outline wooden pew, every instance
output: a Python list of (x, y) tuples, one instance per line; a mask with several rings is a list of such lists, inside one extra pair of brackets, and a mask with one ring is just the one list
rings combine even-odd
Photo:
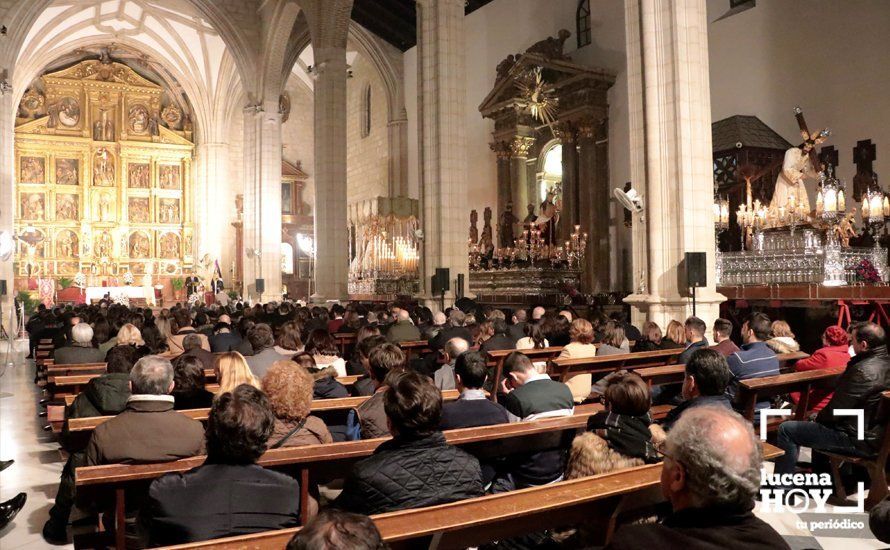
[(420, 340), (416, 341), (405, 341), (398, 344), (398, 345), (405, 353), (407, 361), (410, 361), (414, 355), (421, 356), (432, 351), (430, 348), (427, 340)]
[(351, 347), (355, 345), (357, 333), (352, 332), (344, 333), (335, 333), (333, 337), (340, 352), (340, 357), (346, 358), (348, 357), (347, 353)]
[[(655, 367), (637, 368), (633, 370), (639, 375), (651, 386), (665, 385), (677, 383), (682, 383), (685, 377), (685, 365), (681, 364), (674, 364)], [(810, 357), (807, 353), (795, 352), (793, 353), (779, 354), (780, 370), (785, 371), (793, 368), (794, 363), (803, 358)]]
[(487, 361), (489, 368), (494, 368), (493, 385), (494, 390), (491, 394), (492, 400), (497, 401), (497, 392), (500, 386), (500, 381), (503, 375), (503, 367), (506, 357), (515, 351), (517, 351), (527, 356), (534, 362), (537, 360), (549, 360), (558, 356), (562, 351), (564, 347), (556, 346), (552, 347), (522, 350), (495, 350), (487, 352)]
[[(787, 373), (773, 376), (750, 379), (740, 381), (735, 401), (736, 407), (744, 417), (753, 422), (756, 403), (760, 401), (765, 401), (774, 396), (797, 392), (801, 392), (801, 396), (792, 416), (793, 420), (804, 420), (809, 410), (808, 396), (809, 391), (815, 387), (827, 387), (843, 373), (843, 369), (825, 369), (817, 370)], [(776, 428), (784, 418), (778, 417), (769, 422), (770, 429)]]
[[(371, 516), (385, 542), (394, 550), (405, 548), (435, 548), (444, 550), (480, 546), (486, 543), (523, 535), (544, 529), (566, 528), (595, 521), (604, 538), (597, 542), (605, 544), (610, 541), (622, 513), (664, 502), (660, 490), (661, 464), (651, 464), (593, 476), (436, 506), (392, 512)], [(213, 548), (219, 550), (278, 550), (284, 548), (300, 527), (166, 547), (166, 550), (179, 550)], [(783, 454), (781, 450), (764, 442), (764, 460), (773, 460)]]
[[(294, 472), (300, 480), (303, 521), (307, 521), (310, 481), (327, 480), (346, 477), (356, 461), (371, 455), (378, 446), (389, 437), (368, 440), (274, 449), (269, 450), (257, 461), (261, 466)], [(603, 409), (598, 403), (577, 408), (573, 416), (444, 431), (446, 440), (481, 458), (506, 455), (534, 448), (534, 436), (564, 432), (576, 432), (586, 427), (587, 418)], [(115, 503), (115, 520), (119, 548), (123, 548), (125, 509), (125, 491), (128, 486), (144, 484), (166, 473), (187, 471), (202, 464), (206, 457), (200, 456), (159, 464), (119, 464), (76, 468), (75, 474), (78, 493), (113, 492)]]
[(105, 374), (108, 363), (102, 362), (96, 363), (73, 364), (63, 365), (58, 365), (52, 364), (47, 366), (46, 372), (48, 377), (76, 375), (89, 374)]
[(864, 503), (866, 511), (870, 510), (884, 499), (889, 494), (886, 472), (887, 461), (890, 456), (890, 429), (887, 422), (890, 417), (890, 391), (884, 391), (881, 396), (881, 402), (879, 406), (878, 419), (885, 427), (877, 455), (873, 457), (862, 457), (824, 451), (816, 451), (827, 456), (831, 465), (834, 495), (842, 501), (847, 501), (847, 494), (840, 473), (840, 467), (846, 462), (863, 466), (867, 469), (871, 481), (868, 495)]

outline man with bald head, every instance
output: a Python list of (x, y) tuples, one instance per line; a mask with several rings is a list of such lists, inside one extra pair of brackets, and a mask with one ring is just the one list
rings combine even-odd
[(421, 335), (419, 330), (414, 324), (411, 319), (408, 311), (404, 309), (397, 309), (396, 318), (396, 322), (390, 327), (386, 333), (386, 337), (389, 342), (397, 344), (403, 342), (420, 340)]
[(238, 333), (232, 330), (230, 317), (224, 314), (220, 316), (217, 323), (213, 328), (214, 333), (209, 339), (210, 346), (213, 353), (218, 353), (236, 350), (241, 343), (242, 339)]
[(468, 351), (469, 347), (469, 342), (462, 338), (451, 338), (446, 344), (442, 351), (444, 363), (439, 369), (434, 372), (434, 381), (437, 387), (441, 390), (450, 390), (456, 388), (455, 381), (455, 364), (459, 356)]
[(736, 413), (721, 407), (704, 406), (692, 409), (683, 414), (670, 432), (661, 451), (664, 457), (661, 475), (661, 490), (672, 507), (672, 513), (659, 523), (626, 525), (618, 530), (608, 548), (615, 550), (646, 548), (682, 548), (686, 550), (721, 548), (726, 549), (779, 549), (790, 547), (775, 530), (752, 513), (754, 498), (759, 489), (762, 463), (762, 449), (750, 423)]

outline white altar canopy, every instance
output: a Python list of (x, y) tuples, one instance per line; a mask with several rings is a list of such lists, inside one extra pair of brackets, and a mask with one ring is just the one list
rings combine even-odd
[(115, 287), (86, 287), (86, 302), (89, 303), (100, 300), (107, 294), (113, 299), (117, 296), (125, 296), (130, 299), (139, 298), (147, 298), (145, 292), (145, 288), (141, 286), (119, 286)]

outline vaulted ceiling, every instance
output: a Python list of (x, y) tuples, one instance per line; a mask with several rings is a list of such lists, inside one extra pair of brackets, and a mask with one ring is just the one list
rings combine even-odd
[[(405, 51), (415, 46), (417, 41), (416, 32), (417, 25), (415, 0), (354, 0), (352, 15), (352, 19), (375, 34), (401, 50)], [(470, 14), (493, 0), (466, 0), (465, 14)]]

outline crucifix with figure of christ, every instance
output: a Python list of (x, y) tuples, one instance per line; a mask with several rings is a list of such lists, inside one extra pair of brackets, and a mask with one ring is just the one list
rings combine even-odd
[(826, 140), (830, 134), (830, 130), (826, 129), (816, 132), (811, 132), (807, 125), (800, 107), (795, 107), (794, 112), (800, 128), (800, 134), (804, 141), (798, 146), (787, 150), (784, 156), (781, 170), (777, 178), (772, 198), (769, 207), (769, 218), (776, 221), (776, 227), (784, 223), (783, 219), (788, 212), (797, 212), (806, 220), (811, 211), (806, 189), (804, 183), (805, 178), (816, 177), (816, 172), (819, 168), (819, 160), (815, 151), (815, 146), (820, 144)]

